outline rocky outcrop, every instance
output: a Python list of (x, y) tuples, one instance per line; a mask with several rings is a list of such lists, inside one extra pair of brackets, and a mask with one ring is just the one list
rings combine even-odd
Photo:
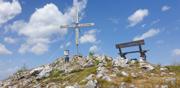
[[(72, 57), (68, 63), (65, 63), (64, 58), (59, 58), (52, 63), (50, 64), (41, 66), (30, 70), (22, 71), (16, 73), (12, 76), (5, 80), (1, 81), (0, 82), (0, 88), (95, 88), (104, 87), (104, 86), (108, 88), (145, 88), (143, 82), (141, 85), (137, 84), (134, 84), (134, 79), (139, 80), (137, 79), (146, 80), (151, 80), (151, 78), (153, 78), (157, 77), (162, 83), (152, 86), (155, 88), (168, 88), (169, 86), (178, 85), (177, 81), (180, 79), (176, 78), (176, 73), (174, 72), (169, 71), (169, 69), (165, 67), (158, 67), (149, 63), (145, 61), (132, 60), (121, 58), (117, 59), (113, 59), (110, 57), (103, 55), (101, 56), (86, 57), (76, 56)], [(119, 82), (121, 83), (116, 83)]]

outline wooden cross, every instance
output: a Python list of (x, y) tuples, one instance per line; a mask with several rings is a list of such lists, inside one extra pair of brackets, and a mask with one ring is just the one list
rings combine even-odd
[(79, 45), (79, 36), (80, 28), (88, 27), (96, 25), (93, 23), (79, 23), (79, 18), (78, 5), (75, 5), (76, 9), (76, 13), (75, 20), (73, 23), (74, 24), (68, 25), (64, 25), (60, 27), (63, 28), (71, 28), (75, 29), (75, 34), (76, 38), (75, 36), (75, 41), (76, 45), (77, 55), (79, 54), (79, 47), (78, 49)]

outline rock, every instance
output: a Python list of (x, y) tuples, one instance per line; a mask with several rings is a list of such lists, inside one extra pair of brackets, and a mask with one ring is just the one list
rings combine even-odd
[(166, 72), (162, 72), (161, 71), (160, 76), (166, 76), (168, 74)]
[(120, 88), (128, 88), (127, 84), (124, 82), (122, 82), (119, 87)]
[(168, 69), (164, 67), (162, 67), (161, 66), (160, 71), (168, 71)]
[(116, 73), (119, 72), (119, 69), (116, 67), (111, 70)]
[(87, 83), (85, 88), (97, 88), (97, 80), (89, 80)]
[(76, 88), (80, 88), (79, 84), (77, 83), (75, 83), (74, 86)]
[(121, 72), (122, 76), (128, 77), (130, 75), (124, 71), (123, 71)]
[(140, 57), (139, 60), (140, 63), (142, 63), (146, 62), (144, 58), (142, 57)]
[(161, 88), (168, 88), (168, 85), (161, 85)]
[(129, 85), (129, 88), (137, 88), (134, 84), (130, 84), (132, 85)]
[(176, 76), (176, 73), (170, 72), (169, 75)]
[(167, 84), (175, 85), (176, 83), (176, 78), (167, 78), (163, 80), (165, 81), (164, 82)]
[(84, 68), (85, 66), (85, 68), (94, 66), (94, 64), (92, 60), (89, 60), (88, 62), (83, 65)]
[(96, 77), (99, 78), (103, 77), (104, 76), (105, 76), (108, 71), (105, 67), (98, 67), (97, 69), (97, 73)]
[(140, 68), (145, 69), (143, 70), (149, 71), (154, 70), (154, 68), (151, 64), (147, 63), (140, 63)]
[(106, 60), (111, 61), (114, 59), (111, 57), (105, 56)]
[(131, 75), (134, 79), (135, 78), (137, 77), (137, 73), (131, 73)]
[(44, 67), (40, 73), (38, 74), (37, 79), (42, 79), (40, 78), (48, 77), (49, 76), (51, 71), (52, 71), (52, 68), (48, 65), (44, 66)]
[(75, 88), (77, 87), (71, 86), (67, 86), (64, 88)]
[(111, 77), (115, 77), (118, 76), (114, 73), (113, 73), (109, 76)]
[(41, 87), (40, 83), (33, 85), (33, 88), (41, 88)]
[(113, 62), (113, 66), (117, 67), (115, 66), (126, 67), (130, 66), (126, 63), (128, 63), (128, 59), (127, 59), (122, 58), (118, 59), (114, 61)]
[(54, 83), (50, 83), (46, 85), (46, 88), (58, 88), (60, 87), (56, 84)]
[(131, 59), (130, 62), (132, 64), (134, 64), (138, 62), (138, 60), (136, 59)]
[(106, 65), (105, 64), (101, 62), (98, 64), (98, 67), (102, 67)]
[(110, 82), (113, 80), (109, 77), (111, 76), (106, 75), (102, 77), (102, 79), (107, 81)]
[(96, 76), (94, 74), (90, 74), (87, 78), (86, 76), (86, 80), (93, 80), (93, 76), (94, 77)]
[(155, 85), (155, 88), (160, 88), (160, 86), (159, 85)]
[(30, 71), (30, 74), (34, 76), (38, 76), (36, 75), (38, 74), (45, 68), (42, 66), (40, 67), (38, 67)]
[(99, 78), (100, 78), (104, 75), (101, 73), (97, 73), (96, 77)]

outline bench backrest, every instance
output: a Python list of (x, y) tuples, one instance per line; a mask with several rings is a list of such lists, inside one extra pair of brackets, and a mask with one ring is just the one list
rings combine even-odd
[(125, 43), (117, 44), (116, 45), (117, 50), (118, 48), (122, 48), (134, 46), (144, 45), (144, 43), (145, 45), (144, 40), (138, 40), (136, 41), (129, 42)]

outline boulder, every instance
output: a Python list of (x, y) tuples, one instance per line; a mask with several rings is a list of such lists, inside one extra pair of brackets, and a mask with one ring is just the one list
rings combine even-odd
[(97, 80), (89, 80), (87, 83), (85, 88), (97, 88)]
[(89, 60), (88, 62), (83, 65), (84, 68), (85, 66), (85, 68), (94, 66), (94, 64), (92, 60)]
[(160, 71), (168, 71), (168, 68), (162, 67), (161, 66)]
[(166, 72), (162, 72), (161, 71), (160, 76), (166, 76), (168, 74)]
[(176, 73), (170, 72), (169, 75), (176, 76)]
[(86, 76), (86, 80), (93, 80), (93, 76), (94, 77), (96, 76), (94, 74), (90, 74), (87, 78)]
[(127, 84), (124, 82), (122, 82), (119, 87), (120, 88), (128, 88)]
[(37, 79), (40, 79), (44, 77), (48, 77), (49, 76), (51, 71), (52, 71), (52, 67), (49, 66), (49, 65), (45, 65), (34, 69), (31, 71), (30, 72), (31, 75), (36, 76)]
[(130, 84), (132, 85), (129, 85), (129, 88), (137, 88), (134, 84)]
[(124, 71), (123, 71), (121, 72), (122, 76), (128, 77), (130, 75)]
[(136, 59), (131, 59), (130, 62), (132, 64), (134, 64), (138, 62), (138, 60)]
[(75, 88), (77, 87), (71, 86), (67, 86), (64, 88)]
[(132, 71), (131, 75), (133, 78), (137, 78), (138, 74), (137, 73), (133, 73)]
[(143, 63), (147, 61), (143, 58), (145, 57), (140, 57), (139, 60), (140, 63)]
[(46, 86), (46, 88), (60, 88), (58, 87), (60, 86), (55, 83), (48, 83)]
[(161, 85), (161, 88), (169, 88), (168, 85)]
[(140, 68), (145, 69), (143, 70), (149, 71), (154, 70), (154, 68), (151, 64), (147, 63), (143, 63), (145, 62), (141, 63), (140, 64)]
[(109, 77), (111, 76), (106, 75), (102, 77), (102, 79), (107, 81), (110, 82), (113, 80)]
[(163, 80), (165, 81), (164, 82), (167, 84), (175, 85), (176, 83), (176, 78), (167, 78)]
[(128, 63), (128, 59), (121, 58), (113, 61), (113, 66), (117, 67), (116, 66), (124, 67), (128, 67), (129, 66)]
[(33, 76), (37, 76), (37, 74), (38, 74), (45, 68), (42, 66), (40, 67), (38, 67), (30, 71), (30, 74)]

